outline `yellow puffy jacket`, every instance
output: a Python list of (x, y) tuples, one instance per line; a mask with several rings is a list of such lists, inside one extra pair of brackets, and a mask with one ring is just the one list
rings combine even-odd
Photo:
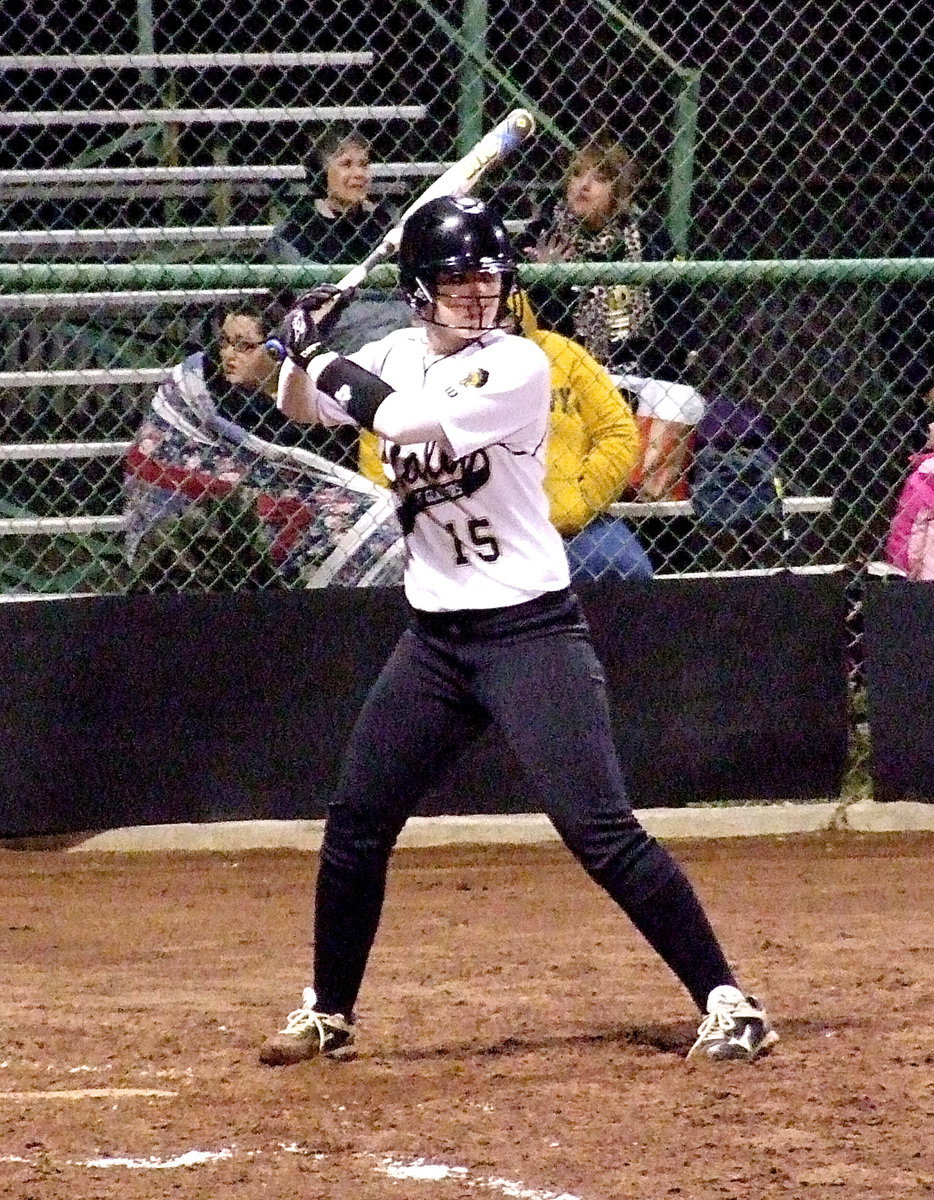
[[(621, 495), (633, 471), (640, 455), (640, 434), (631, 410), (605, 370), (580, 344), (557, 333), (538, 329), (527, 304), (519, 306), (523, 333), (542, 348), (551, 363), (551, 414), (546, 456), (545, 490), (549, 498), (551, 521), (563, 535), (574, 535)], [(379, 456), (378, 438), (364, 431), (360, 438), (359, 469), (367, 478), (384, 485), (388, 483)]]

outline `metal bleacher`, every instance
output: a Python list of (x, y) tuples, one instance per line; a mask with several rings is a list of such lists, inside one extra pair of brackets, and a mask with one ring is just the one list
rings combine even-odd
[[(300, 164), (270, 165), (257, 164), (174, 167), (82, 167), (30, 170), (0, 169), (0, 197), (30, 199), (52, 195), (59, 197), (105, 194), (111, 196), (128, 195), (147, 198), (204, 194), (212, 186), (219, 184), (235, 185), (246, 193), (268, 192), (269, 185), (304, 183), (306, 168)], [(402, 179), (430, 178), (439, 174), (450, 164), (435, 162), (386, 162), (373, 164), (371, 172), (376, 190), (390, 187)]]
[[(230, 107), (159, 107), (108, 109), (36, 109), (0, 111), (0, 128), (42, 126), (179, 124), (200, 123), (221, 124), (254, 122), (360, 120), (417, 119), (425, 115), (425, 107), (417, 105), (397, 105), (383, 106), (340, 105), (336, 106)], [(347, 66), (371, 65), (372, 53), (271, 53), (76, 55), (0, 56), (0, 71), (56, 72), (102, 70), (195, 70), (248, 67), (253, 68)]]
[[(272, 186), (304, 184), (307, 172), (301, 164), (216, 162), (211, 165), (70, 166), (0, 170), (0, 202), (97, 197), (159, 200), (207, 195), (220, 187), (268, 199)], [(0, 128), (65, 128), (77, 126), (160, 126), (324, 123), (340, 119), (359, 121), (418, 121), (427, 114), (423, 105), (339, 105), (196, 107), (151, 105), (137, 108), (67, 108), (0, 111)], [(0, 229), (0, 260), (31, 261), (155, 252), (161, 247), (215, 249), (266, 241), (275, 227), (266, 221), (250, 224), (145, 225), (104, 228)], [(366, 53), (301, 53), (66, 55), (0, 57), (0, 72), (182, 71), (211, 69), (368, 66), (374, 55)], [(17, 312), (52, 315), (79, 311), (130, 310), (176, 305), (186, 308), (213, 305), (263, 289), (178, 290), (70, 293), (60, 292), (0, 295), (0, 316)], [(170, 368), (118, 366), (39, 370), (32, 367), (0, 371), (0, 393), (79, 388), (155, 387)], [(0, 444), (0, 463), (63, 460), (114, 459), (124, 455), (131, 443), (118, 437), (102, 439), (89, 436), (87, 440), (23, 441)], [(0, 537), (52, 533), (118, 532), (125, 526), (122, 514), (6, 517), (0, 520)], [(374, 164), (375, 191), (395, 190), (406, 180), (439, 176), (448, 163), (399, 161)], [(608, 511), (624, 519), (691, 516), (691, 501), (617, 502)], [(786, 497), (782, 503), (785, 516), (827, 512), (832, 504), (826, 497)]]
[[(247, 163), (236, 165), (217, 160), (209, 165), (88, 166), (80, 163), (62, 167), (0, 170), (0, 201), (95, 198), (167, 199), (201, 195), (221, 187), (257, 193), (279, 184), (301, 184), (306, 174), (301, 164)], [(423, 104), (217, 105), (149, 104), (138, 107), (88, 108), (66, 107), (0, 110), (0, 129), (10, 130), (123, 126), (128, 130), (151, 126), (165, 130), (194, 125), (227, 126), (326, 123), (341, 120), (356, 122), (418, 121), (427, 115)], [(322, 53), (112, 54), (0, 56), (0, 76), (9, 72), (44, 73), (137, 72), (142, 80), (159, 71), (173, 74), (212, 71), (367, 67), (373, 64), (374, 54), (367, 51)], [(108, 229), (0, 230), (0, 256), (19, 258), (63, 250), (72, 253), (83, 245), (152, 246), (164, 242), (222, 243), (261, 239), (269, 233), (263, 223), (247, 226), (226, 223), (189, 233), (188, 228)], [(440, 174), (444, 163), (383, 163), (373, 171), (377, 190), (392, 189), (402, 179)]]
[[(218, 188), (270, 202), (275, 187), (301, 191), (307, 174), (304, 165), (261, 162), (228, 163), (226, 145), (219, 156), (215, 145), (211, 164), (107, 166), (107, 161), (0, 171), (0, 205), (53, 200), (66, 204), (71, 200), (169, 200), (218, 194)], [(159, 94), (151, 87), (139, 90), (147, 101), (138, 106), (116, 105), (10, 107), (0, 111), (0, 127), (4, 132), (62, 130), (121, 126), (141, 132), (148, 126), (165, 131), (185, 126), (306, 125), (342, 120), (373, 123), (418, 121), (426, 116), (426, 107), (416, 104), (187, 105), (158, 102)], [(270, 222), (121, 226), (105, 228), (0, 228), (0, 260), (29, 262), (158, 254), (161, 247), (222, 251), (246, 243), (262, 243), (274, 232)], [(87, 78), (89, 72), (139, 72), (138, 81), (152, 81), (155, 73), (213, 72), (366, 68), (374, 63), (372, 52), (317, 53), (95, 54), (0, 56), (0, 78), (11, 72)], [(235, 289), (68, 293), (49, 292), (0, 295), (0, 317), (8, 319), (25, 312), (29, 322), (45, 319), (85, 320), (79, 315), (114, 310), (126, 313), (178, 306), (178, 311), (195, 311), (263, 289)], [(41, 364), (31, 361), (21, 369), (0, 369), (0, 407), (16, 407), (15, 395), (47, 394), (51, 401), (65, 389), (153, 388), (167, 374), (167, 367), (95, 366), (88, 369), (34, 369)], [(88, 440), (23, 441), (0, 444), (0, 463), (77, 459), (111, 459), (123, 455), (129, 443), (111, 438), (103, 440), (88, 432)], [(0, 536), (64, 531), (79, 533), (122, 529), (124, 517), (117, 515), (14, 516), (0, 521)], [(399, 161), (373, 165), (374, 192), (398, 191), (408, 181), (438, 176), (446, 163)], [(125, 150), (126, 137), (111, 143), (119, 151)], [(9, 361), (0, 366), (20, 367)]]

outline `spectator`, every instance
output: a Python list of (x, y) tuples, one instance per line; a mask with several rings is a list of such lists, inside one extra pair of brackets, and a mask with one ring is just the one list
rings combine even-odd
[[(632, 395), (643, 438), (643, 454), (632, 481), (632, 490), (641, 500), (686, 499), (691, 432), (705, 410), (703, 398), (684, 379), (696, 354), (697, 335), (683, 288), (601, 284), (578, 288), (534, 286), (529, 292), (542, 324), (578, 340), (616, 376), (617, 383)], [(594, 140), (573, 155), (565, 180), (565, 193), (524, 233), (523, 253), (536, 262), (572, 262), (653, 261), (673, 258), (674, 250), (663, 226), (635, 203), (639, 184), (637, 163), (625, 148), (604, 140)]]
[[(312, 262), (325, 265), (357, 263), (365, 258), (379, 243), (397, 219), (390, 208), (370, 198), (370, 151), (366, 139), (352, 125), (337, 123), (329, 128), (315, 149), (314, 157), (306, 169), (309, 184), (318, 196), (301, 201), (285, 221), (277, 227), (264, 253), (273, 262)], [(408, 324), (411, 313), (400, 292), (370, 289), (358, 290), (352, 303), (344, 311), (331, 339), (335, 350), (351, 354), (367, 341), (374, 340)]]
[[(545, 352), (551, 367), (551, 406), (545, 482), (551, 520), (563, 537), (574, 580), (599, 578), (609, 574), (635, 578), (651, 578), (652, 565), (631, 529), (621, 520), (606, 514), (606, 509), (622, 493), (639, 455), (639, 434), (633, 415), (607, 372), (578, 343), (555, 332), (539, 329), (523, 293), (518, 293), (509, 301), (511, 310), (504, 325), (509, 332), (521, 332)], [(388, 484), (376, 436), (363, 432), (360, 444), (360, 469), (371, 481)]]
[[(290, 294), (257, 302), (245, 301), (222, 313), (220, 321), (207, 337), (203, 360), (206, 385), (221, 414), (269, 440), (296, 441), (298, 436), (293, 426), (283, 420), (271, 400), (275, 400), (280, 364), (278, 357), (266, 348), (265, 341), (274, 333), (293, 299)], [(303, 436), (296, 442), (344, 466), (353, 467), (353, 441), (331, 437), (310, 438)]]
[(306, 166), (306, 175), (310, 187), (317, 195), (302, 200), (274, 233), (268, 256), (275, 261), (353, 264), (361, 260), (378, 244), (395, 221), (388, 207), (370, 197), (371, 176), (369, 143), (356, 129), (344, 123), (337, 123), (329, 128), (315, 148), (313, 158)]
[(227, 310), (205, 348), (186, 357), (159, 387), (132, 444), (125, 465), (125, 497), (128, 522), (126, 553), (134, 589), (149, 590), (279, 585), (291, 587), (398, 582), (401, 577), (401, 540), (390, 502), (346, 463), (355, 463), (357, 439), (320, 430), (316, 436), (286, 420), (274, 405), (280, 362), (265, 347), (266, 338), (277, 331), (291, 297), (261, 307), (245, 302)]
[(903, 485), (886, 544), (885, 557), (887, 563), (912, 580), (934, 581), (934, 421), (929, 426), (926, 446), (922, 452), (910, 457), (911, 470)]
[(577, 580), (613, 574), (633, 578), (650, 578), (653, 573), (651, 563), (631, 528), (622, 520), (605, 511), (623, 493), (640, 461), (640, 432), (630, 408), (606, 370), (579, 343), (556, 332), (540, 329), (523, 293), (517, 293), (512, 302), (516, 329), (543, 349), (551, 366), (551, 404), (545, 485), (551, 508), (551, 519), (564, 538), (573, 579)]
[[(657, 261), (674, 257), (673, 245), (662, 225), (635, 203), (639, 185), (637, 162), (623, 146), (597, 138), (574, 154), (565, 177), (564, 196), (552, 203), (524, 234), (520, 245), (527, 259), (542, 263), (573, 262)], [(535, 288), (531, 298), (542, 322), (568, 336), (575, 336), (598, 360), (615, 372), (626, 372), (652, 378), (677, 380), (684, 375), (697, 343), (695, 329), (677, 289), (627, 285), (596, 285), (571, 289)]]

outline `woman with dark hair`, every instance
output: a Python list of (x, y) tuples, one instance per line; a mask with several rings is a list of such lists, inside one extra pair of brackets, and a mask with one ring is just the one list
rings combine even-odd
[(351, 125), (339, 123), (330, 127), (315, 145), (313, 155), (306, 167), (306, 176), (313, 195), (301, 201), (274, 233), (268, 256), (275, 261), (308, 261), (326, 264), (359, 262), (376, 246), (394, 222), (394, 215), (386, 205), (371, 198), (370, 147), (362, 134)]
[(357, 435), (353, 430), (305, 429), (284, 418), (275, 405), (280, 363), (265, 342), (278, 329), (292, 296), (240, 301), (221, 310), (199, 349), (173, 368), (154, 395), (124, 462), (124, 492), (127, 522), (125, 549), (132, 589), (148, 591), (278, 586), (293, 587), (395, 583), (401, 576), (401, 535), (389, 498), (355, 471)]
[[(359, 263), (381, 242), (397, 218), (388, 206), (370, 198), (370, 154), (368, 142), (356, 128), (342, 121), (329, 127), (316, 145), (305, 172), (314, 195), (302, 200), (275, 232), (266, 249), (266, 258), (274, 262), (312, 262), (326, 265)], [(335, 345), (345, 353), (353, 352), (363, 344), (409, 324), (409, 308), (399, 292), (373, 288), (358, 290), (352, 303), (344, 311), (334, 337)]]

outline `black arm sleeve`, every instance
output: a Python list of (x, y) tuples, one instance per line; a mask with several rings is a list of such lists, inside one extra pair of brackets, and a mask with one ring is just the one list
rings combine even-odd
[(351, 360), (339, 356), (328, 364), (321, 372), (317, 380), (317, 387), (343, 405), (347, 413), (359, 426), (372, 431), (376, 411), (384, 399), (393, 392), (392, 388), (377, 376), (367, 371)]

